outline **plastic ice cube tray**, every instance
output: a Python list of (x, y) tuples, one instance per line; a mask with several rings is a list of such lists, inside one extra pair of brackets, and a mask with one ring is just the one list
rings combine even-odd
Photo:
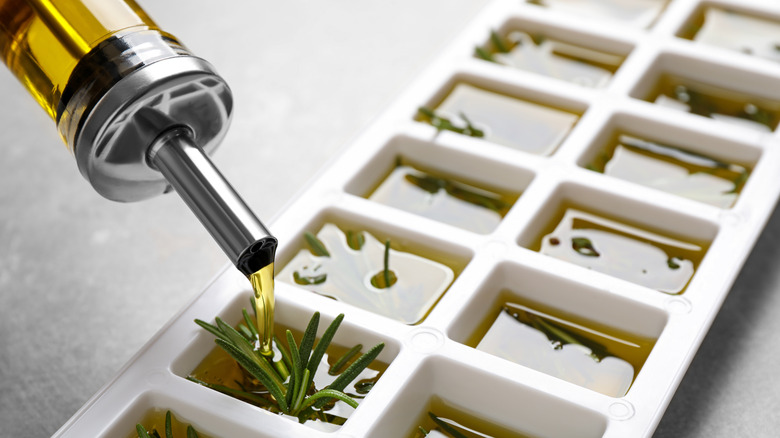
[[(419, 325), (410, 325), (277, 281), (277, 320), (300, 330), (316, 309), (327, 322), (341, 312), (347, 315), (335, 342), (343, 344), (386, 342), (380, 359), (391, 366), (338, 432), (319, 432), (198, 385), (184, 379), (213, 347), (212, 337), (191, 322), (195, 318), (210, 320), (217, 316), (236, 323), (249, 295), (247, 280), (228, 267), (129, 362), (121, 372), (56, 433), (56, 437), (112, 437), (128, 435), (149, 408), (170, 409), (205, 433), (226, 437), (406, 437), (433, 397), (445, 400), (482, 419), (533, 437), (650, 437), (780, 195), (780, 139), (775, 132), (721, 118), (710, 118), (654, 103), (659, 82), (667, 76), (708, 85), (747, 102), (780, 103), (780, 67), (764, 52), (717, 45), (717, 38), (696, 39), (708, 9), (728, 10), (780, 27), (780, 7), (763, 2), (676, 0), (544, 0), (525, 3), (518, 0), (497, 0), (491, 3), (402, 95), (270, 224), (281, 244), (277, 257), (277, 273), (301, 248), (301, 234), (329, 222), (355, 227), (398, 242), (411, 242), (424, 253), (445, 257), (456, 270), (455, 280)], [(504, 293), (656, 342), (626, 395), (612, 397), (464, 345)], [(537, 244), (563, 207), (569, 205), (657, 234), (702, 244), (706, 252), (681, 294), (670, 294), (540, 253)], [(621, 132), (752, 169), (732, 208), (722, 208), (585, 169), (585, 165)], [(521, 195), (494, 230), (482, 235), (366, 199), (400, 157), (475, 183)], [(459, 83), (577, 116), (575, 125), (542, 156), (493, 141), (437, 129), (419, 118), (418, 107), (437, 108)], [(521, 31), (625, 58), (604, 86), (594, 87), (479, 59), (473, 48), (490, 46), (490, 29), (500, 32)], [(766, 44), (755, 37), (748, 44)]]

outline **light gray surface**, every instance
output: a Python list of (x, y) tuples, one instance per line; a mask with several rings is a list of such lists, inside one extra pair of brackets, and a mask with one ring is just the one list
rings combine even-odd
[[(136, 204), (116, 204), (104, 200), (88, 188), (56, 134), (53, 123), (6, 70), (0, 71), (0, 286), (0, 436), (44, 437), (53, 433), (219, 270), (226, 260), (175, 194)], [(335, 152), (360, 132), (487, 0), (386, 0), (382, 2), (331, 0), (324, 2), (203, 1), (167, 0), (140, 2), (159, 23), (216, 66), (234, 90), (236, 105), (233, 127), (214, 161), (261, 218), (270, 219)], [(780, 247), (780, 214), (770, 222), (689, 371), (658, 430), (657, 437), (696, 437), (775, 436), (775, 425), (780, 424), (780, 381), (776, 372), (780, 357), (773, 341), (780, 330)]]

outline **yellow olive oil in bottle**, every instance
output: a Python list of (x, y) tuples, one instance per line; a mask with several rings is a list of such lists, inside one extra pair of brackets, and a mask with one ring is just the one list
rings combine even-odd
[[(58, 107), (63, 93), (78, 62), (102, 41), (118, 33), (126, 33), (135, 30), (160, 30), (145, 12), (132, 0), (117, 1), (95, 0), (65, 1), (41, 0), (0, 0), (0, 51), (3, 61), (34, 97), (53, 118), (58, 116)], [(166, 38), (174, 38), (166, 34)]]
[(0, 58), (52, 118), (84, 177), (98, 193), (109, 199), (124, 202), (143, 200), (175, 189), (237, 268), (252, 281), (264, 338), (260, 343), (262, 351), (270, 352), (274, 303), (273, 292), (273, 262), (277, 242), (207, 157), (225, 137), (233, 106), (231, 90), (208, 62), (195, 56), (173, 36), (161, 30), (133, 0), (0, 0)]

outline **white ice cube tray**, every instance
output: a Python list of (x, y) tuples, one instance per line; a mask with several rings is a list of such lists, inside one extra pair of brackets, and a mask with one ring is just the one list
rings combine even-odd
[[(292, 437), (385, 438), (406, 436), (434, 396), (457, 404), (479, 417), (534, 437), (650, 437), (780, 195), (780, 140), (777, 133), (762, 132), (656, 105), (644, 100), (662, 74), (672, 74), (780, 103), (780, 65), (772, 61), (678, 37), (708, 6), (727, 9), (780, 22), (780, 7), (764, 1), (727, 1), (671, 0), (649, 28), (566, 12), (566, 0), (546, 0), (562, 7), (546, 8), (514, 0), (497, 0), (490, 4), (395, 103), (334, 161), (269, 226), (279, 240), (277, 272), (300, 250), (303, 231), (316, 231), (325, 221), (346, 224), (444, 255), (461, 272), (427, 317), (419, 325), (407, 325), (318, 295), (286, 283), (277, 282), (277, 320), (302, 330), (311, 314), (319, 309), (326, 324), (341, 312), (347, 315), (335, 342), (341, 345), (386, 343), (380, 359), (391, 366), (339, 432), (321, 433), (184, 379), (214, 346), (213, 337), (191, 322), (196, 318), (212, 320), (216, 315), (236, 324), (249, 297), (248, 282), (232, 267), (224, 269), (205, 291), (158, 333), (121, 372), (56, 433), (56, 437), (120, 437), (128, 434), (150, 408), (170, 409), (203, 432), (222, 437)], [(520, 297), (657, 342), (625, 397), (609, 397), (463, 345), (504, 288)], [(562, 203), (574, 202), (602, 215), (661, 233), (710, 245), (684, 293), (672, 296), (528, 250)], [(722, 209), (589, 171), (582, 167), (618, 129), (754, 167), (734, 207)], [(435, 128), (415, 120), (419, 105), (435, 106), (457, 82), (464, 82), (520, 99), (568, 110), (582, 117), (551, 156), (538, 156)], [(363, 197), (391, 167), (399, 155), (450, 174), (522, 195), (493, 233), (477, 234), (372, 202)], [(513, 26), (627, 57), (605, 88), (594, 89), (479, 60), (474, 55), (474, 46), (486, 44), (490, 30)]]

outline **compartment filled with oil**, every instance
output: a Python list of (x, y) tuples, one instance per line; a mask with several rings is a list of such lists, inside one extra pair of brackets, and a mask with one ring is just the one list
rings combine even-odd
[(298, 286), (320, 294), (408, 324), (418, 324), (427, 314), (452, 282), (456, 272), (447, 265), (402, 250), (398, 244), (388, 240), (382, 242), (368, 232), (357, 230), (342, 231), (338, 226), (326, 222), (316, 236), (307, 232), (304, 237), (307, 248), (301, 249), (277, 276), (277, 280)]
[[(152, 438), (159, 437), (163, 437), (167, 438), (166, 432), (167, 416), (170, 412), (170, 430), (173, 438), (190, 438), (194, 437), (201, 438), (219, 438), (208, 435), (201, 432), (195, 427), (180, 420), (171, 411), (155, 408), (148, 411), (141, 421), (138, 424), (142, 426), (146, 433)], [(137, 438), (141, 437), (146, 438), (137, 430), (127, 434), (126, 438)]]
[(715, 7), (706, 7), (695, 22), (689, 26), (681, 36), (688, 38), (700, 43), (725, 48), (761, 58), (780, 62), (780, 22)]
[(588, 169), (618, 178), (723, 208), (730, 208), (734, 204), (750, 174), (750, 170), (742, 165), (723, 162), (715, 158), (692, 152), (673, 146), (641, 139), (627, 135), (616, 135), (607, 147), (586, 165)]
[(467, 341), (467, 345), (505, 359), (612, 397), (620, 397), (626, 394), (653, 347), (655, 341), (642, 338), (556, 312), (535, 304), (523, 305), (507, 291), (503, 291), (499, 300), (500, 306), (492, 312)]
[(550, 155), (568, 134), (580, 116), (564, 110), (542, 105), (486, 90), (464, 83), (458, 83), (444, 99), (434, 108), (420, 107), (416, 120), (431, 124), (439, 130), (447, 130), (482, 139), (518, 150), (539, 155)]
[(592, 88), (604, 88), (625, 58), (621, 56), (550, 38), (541, 34), (532, 34), (516, 30), (503, 33), (493, 31), (489, 42), (485, 46), (475, 48), (475, 56), (484, 60), (559, 79)]
[(766, 132), (773, 131), (780, 121), (780, 103), (752, 97), (736, 92), (713, 86), (700, 82), (669, 75), (664, 75), (660, 79), (656, 89), (647, 100), (663, 106), (717, 120)]
[(553, 230), (542, 237), (538, 247), (533, 248), (544, 254), (653, 289), (670, 294), (678, 294), (683, 292), (706, 251), (705, 245), (698, 243), (692, 243), (665, 236), (593, 214), (574, 208), (564, 208), (562, 217)]
[(495, 229), (517, 199), (519, 195), (476, 186), (444, 174), (428, 170), (399, 158), (394, 169), (368, 197), (370, 200), (397, 208), (428, 218), (486, 235)]
[(554, 10), (558, 10), (587, 19), (603, 19), (619, 22), (623, 24), (645, 28), (653, 24), (667, 4), (669, 0), (527, 0), (528, 3), (544, 6)]
[[(275, 408), (272, 396), (266, 388), (243, 368), (221, 348), (216, 347), (187, 375), (189, 379), (236, 398), (243, 401), (286, 417), (292, 421), (299, 422), (299, 418), (282, 414)], [(350, 348), (331, 343), (328, 347), (314, 374), (313, 387), (308, 389), (307, 394), (311, 395), (329, 385), (371, 346), (364, 347), (360, 344)], [(328, 402), (323, 408), (313, 411), (304, 424), (314, 429), (325, 431), (338, 430), (354, 409), (341, 400)], [(389, 365), (374, 359), (342, 392), (359, 402), (366, 397), (370, 390)], [(286, 339), (286, 331), (290, 329), (295, 339), (301, 340), (302, 332), (276, 323), (273, 362), (283, 361), (283, 355), (277, 346), (279, 339)], [(288, 348), (285, 341), (281, 341)]]
[(501, 426), (481, 419), (477, 416), (465, 412), (438, 398), (434, 398), (429, 405), (425, 413), (416, 421), (414, 430), (406, 436), (410, 438), (512, 438), (532, 438), (531, 436), (512, 431)]

